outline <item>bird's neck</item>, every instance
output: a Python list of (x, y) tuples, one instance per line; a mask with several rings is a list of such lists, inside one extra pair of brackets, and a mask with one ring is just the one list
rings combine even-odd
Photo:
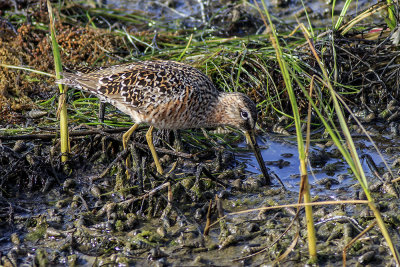
[(210, 127), (216, 127), (224, 125), (230, 125), (231, 118), (230, 117), (232, 106), (232, 100), (233, 102), (236, 94), (237, 93), (229, 93), (221, 92), (216, 103), (207, 119), (207, 125)]

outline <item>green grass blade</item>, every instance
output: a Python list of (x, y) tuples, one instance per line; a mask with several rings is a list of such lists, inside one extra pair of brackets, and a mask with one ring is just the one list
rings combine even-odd
[[(262, 1), (263, 7), (268, 20), (268, 25), (270, 28), (270, 39), (273, 46), (275, 48), (277, 60), (281, 70), (290, 100), (292, 108), (295, 124), (299, 156), (300, 163), (301, 183), (300, 194), (303, 194), (303, 200), (306, 204), (311, 202), (310, 186), (308, 182), (308, 178), (306, 164), (306, 155), (302, 133), (300, 116), (295, 95), (289, 73), (288, 67), (286, 61), (283, 57), (283, 53), (278, 41), (278, 38), (273, 24), (264, 1)], [(309, 263), (317, 263), (316, 235), (312, 209), (311, 205), (305, 207), (306, 217), (307, 233), (309, 253), (310, 258)], [(256, 6), (257, 2), (255, 2)]]
[[(344, 5), (337, 21), (334, 27), (334, 30), (338, 30), (342, 23), (345, 15), (346, 15), (351, 2), (353, 1), (351, 0), (347, 0)], [(333, 10), (332, 11), (333, 13)]]
[[(68, 128), (68, 117), (66, 103), (65, 99), (66, 97), (66, 91), (63, 85), (59, 84), (60, 95), (59, 99), (60, 121), (60, 128), (61, 150), (61, 161), (65, 163), (68, 159), (68, 155), (70, 152), (70, 148)], [(56, 38), (56, 33), (54, 25), (54, 21), (53, 12), (51, 4), (49, 0), (47, 0), (47, 5), (49, 13), (50, 23), (50, 30), (52, 46), (54, 61), (56, 76), (57, 79), (60, 79), (62, 70), (61, 58), (58, 44)]]
[[(340, 105), (335, 91), (330, 81), (327, 71), (314, 48), (311, 41), (307, 36), (307, 30), (303, 24), (300, 25), (306, 38), (310, 48), (321, 69), (323, 74), (323, 78), (330, 92), (341, 129), (345, 138), (348, 149), (343, 155), (344, 155), (354, 174), (355, 175), (364, 191), (369, 202), (369, 205), (374, 214), (383, 235), (392, 253), (397, 264), (399, 265), (400, 261), (399, 254), (387, 230), (383, 220), (379, 211), (376, 207), (373, 199), (369, 191), (366, 177), (364, 172), (355, 146)], [(344, 148), (342, 147), (341, 153)]]
[(55, 77), (55, 75), (45, 72), (40, 71), (26, 67), (17, 66), (4, 64), (0, 64), (1, 67), (9, 68), (14, 69), (22, 70), (32, 72), (38, 74), (47, 76), (51, 77)]

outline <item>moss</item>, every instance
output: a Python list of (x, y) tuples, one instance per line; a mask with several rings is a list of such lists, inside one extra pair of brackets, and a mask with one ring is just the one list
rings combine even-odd
[(36, 241), (43, 238), (45, 236), (48, 225), (45, 216), (40, 216), (40, 217), (36, 219), (36, 226), (26, 235), (25, 239), (31, 241)]
[(115, 227), (117, 231), (122, 232), (124, 229), (124, 224), (121, 220), (117, 220), (115, 224)]

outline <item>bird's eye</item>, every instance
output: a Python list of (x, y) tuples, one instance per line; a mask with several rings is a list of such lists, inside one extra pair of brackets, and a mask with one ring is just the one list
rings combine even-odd
[(241, 117), (246, 120), (248, 119), (248, 113), (245, 111), (241, 111)]

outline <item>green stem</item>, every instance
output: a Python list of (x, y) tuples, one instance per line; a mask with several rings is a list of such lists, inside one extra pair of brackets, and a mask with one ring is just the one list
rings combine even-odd
[[(307, 234), (309, 250), (309, 254), (310, 258), (309, 263), (313, 264), (317, 262), (316, 234), (314, 224), (313, 216), (312, 205), (306, 205), (305, 208), (306, 221), (307, 229)], [(301, 159), (300, 162), (300, 170), (302, 179), (304, 179), (301, 184), (304, 184), (303, 197), (303, 202), (307, 204), (312, 202), (311, 198), (309, 182), (308, 183), (308, 178), (305, 160)]]
[[(65, 163), (68, 159), (68, 155), (70, 152), (69, 136), (68, 129), (68, 117), (65, 98), (66, 96), (66, 91), (63, 86), (59, 84), (60, 95), (59, 99), (60, 115), (60, 128), (61, 150), (61, 161)], [(51, 36), (52, 46), (54, 61), (56, 75), (56, 79), (60, 79), (62, 70), (61, 58), (58, 44), (56, 38), (56, 33), (54, 25), (54, 21), (53, 12), (51, 4), (49, 0), (47, 0), (47, 5), (49, 13), (50, 23), (50, 32)]]

